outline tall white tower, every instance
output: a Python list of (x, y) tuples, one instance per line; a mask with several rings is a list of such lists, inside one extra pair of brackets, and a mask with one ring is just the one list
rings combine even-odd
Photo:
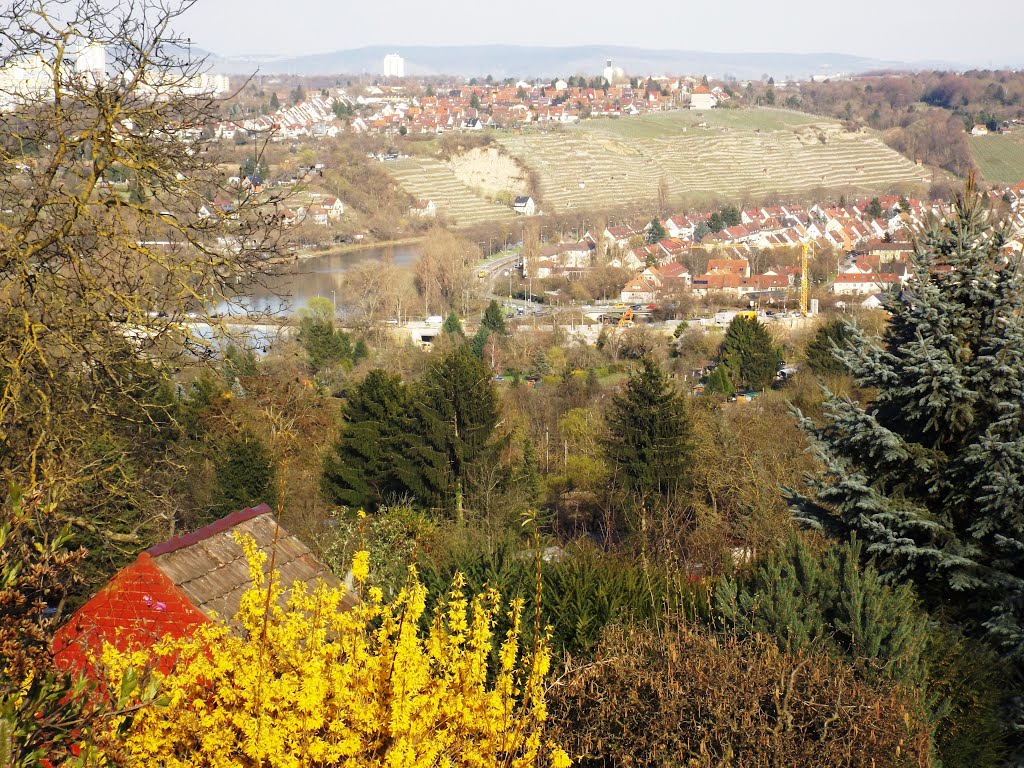
[(100, 43), (90, 42), (83, 45), (78, 51), (75, 61), (75, 69), (78, 74), (88, 78), (93, 82), (104, 82), (106, 78), (106, 56), (105, 47)]
[(404, 60), (397, 52), (384, 56), (384, 77), (390, 77), (401, 78), (405, 76), (405, 69)]

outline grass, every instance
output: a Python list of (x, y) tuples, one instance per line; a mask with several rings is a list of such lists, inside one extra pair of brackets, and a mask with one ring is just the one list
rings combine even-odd
[(1024, 132), (1019, 131), (1014, 133), (993, 135), (969, 138), (969, 144), (974, 158), (985, 180), (992, 182), (1004, 182), (1013, 184), (1024, 180)]
[[(600, 118), (578, 124), (575, 130), (610, 134), (625, 138), (664, 138), (683, 134), (693, 131), (713, 131), (725, 129), (741, 130), (778, 131), (820, 122), (815, 116), (785, 110), (769, 109), (715, 109), (702, 112), (684, 110), (647, 114), (634, 117), (610, 118)], [(702, 122), (707, 128), (698, 128)]]

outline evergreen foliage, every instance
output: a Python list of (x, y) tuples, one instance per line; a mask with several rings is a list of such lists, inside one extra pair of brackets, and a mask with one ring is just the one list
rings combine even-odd
[(638, 371), (631, 376), (624, 390), (613, 398), (607, 417), (608, 436), (603, 443), (605, 455), (613, 471), (613, 481), (621, 490), (638, 497), (656, 495), (671, 497), (685, 485), (691, 456), (691, 423), (682, 396), (676, 391), (659, 365), (650, 358), (644, 358)]
[(720, 363), (725, 367), (734, 386), (739, 389), (760, 390), (766, 388), (774, 379), (782, 360), (781, 351), (776, 347), (768, 330), (760, 321), (753, 317), (738, 315), (733, 319), (728, 327), (718, 355)]
[(951, 618), (969, 635), (984, 636), (1019, 664), (1024, 652), (1024, 317), (1020, 310), (1024, 284), (1019, 255), (1007, 259), (1002, 250), (1005, 235), (999, 226), (983, 237), (992, 222), (983, 200), (969, 192), (956, 201), (952, 214), (921, 238), (912, 266), (917, 278), (908, 302), (891, 293), (884, 304), (892, 316), (880, 340), (868, 339), (857, 329), (842, 357), (859, 385), (875, 395), (867, 405), (829, 395), (823, 425), (803, 419), (803, 426), (812, 434), (825, 470), (812, 487), (814, 499), (793, 497), (796, 516), (806, 524), (841, 538), (853, 532), (866, 544), (863, 554), (891, 581), (914, 583), (926, 606)]
[(654, 244), (663, 241), (668, 237), (667, 232), (659, 219), (656, 217), (651, 220), (645, 239), (648, 244)]
[(736, 577), (722, 577), (715, 590), (715, 606), (720, 616), (745, 636), (760, 634), (775, 637), (781, 649), (791, 653), (803, 648), (830, 648), (839, 652), (867, 673), (913, 684), (922, 684), (926, 676), (922, 659), (927, 639), (926, 620), (909, 585), (887, 586), (873, 567), (859, 564), (863, 546), (855, 540), (848, 545), (834, 545), (818, 556), (798, 536), (792, 536), (788, 543)]
[(504, 336), (508, 335), (504, 314), (496, 300), (492, 300), (485, 311), (481, 323), (481, 328), (485, 328), (489, 331)]
[(213, 497), (214, 506), (217, 511), (223, 514), (264, 503), (274, 506), (277, 498), (274, 480), (274, 463), (269, 451), (260, 439), (253, 433), (247, 431), (227, 442), (219, 454), (215, 466), (216, 484)]
[(845, 348), (852, 335), (849, 324), (841, 319), (833, 319), (818, 327), (807, 348), (807, 362), (812, 371), (820, 375), (841, 375), (849, 371), (834, 350)]
[(438, 506), (461, 517), (464, 493), (472, 492), (471, 472), (479, 465), (496, 459), (501, 444), (491, 441), (499, 416), (497, 395), (493, 387), (489, 370), (467, 345), (460, 345), (434, 364), (414, 390), (411, 432), (419, 438), (412, 443), (402, 479), (418, 499)]
[(453, 310), (446, 318), (442, 326), (442, 333), (454, 337), (464, 337), (465, 335), (460, 321), (457, 314)]
[(351, 365), (353, 361), (353, 348), (351, 338), (346, 332), (335, 329), (334, 321), (333, 304), (327, 299), (320, 298), (310, 300), (307, 307), (300, 310), (300, 325), (297, 339), (307, 354), (310, 367), (316, 372), (338, 364)]
[(705, 385), (705, 392), (711, 394), (716, 394), (728, 397), (735, 393), (735, 389), (732, 384), (728, 371), (724, 365), (717, 365), (708, 376)]
[(412, 407), (408, 391), (400, 376), (374, 369), (348, 393), (343, 410), (343, 424), (341, 433), (325, 463), (322, 483), (325, 494), (332, 502), (353, 508), (375, 509), (391, 496), (401, 496), (410, 490), (401, 479), (414, 472), (405, 454), (410, 438), (408, 431)]

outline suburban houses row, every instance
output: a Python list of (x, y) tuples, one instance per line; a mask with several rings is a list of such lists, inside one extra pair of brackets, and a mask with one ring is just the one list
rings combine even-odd
[[(799, 266), (776, 266), (753, 275), (750, 264), (765, 260), (757, 257), (776, 249), (794, 250), (807, 246), (811, 251), (837, 254), (837, 273), (828, 288), (833, 294), (872, 296), (893, 285), (904, 285), (913, 277), (909, 263), (914, 247), (910, 233), (925, 226), (929, 219), (944, 217), (949, 205), (944, 201), (926, 201), (889, 196), (870, 200), (860, 200), (844, 206), (776, 206), (740, 211), (741, 224), (700, 236), (712, 214), (674, 215), (659, 221), (668, 237), (652, 244), (647, 242), (653, 222), (642, 225), (617, 224), (595, 233), (587, 232), (578, 241), (548, 244), (524, 264), (525, 277), (578, 279), (599, 265), (624, 269), (633, 274), (622, 290), (621, 302), (646, 303), (657, 301), (662, 295), (684, 289), (701, 296), (713, 293), (742, 297), (778, 298), (801, 280)], [(1004, 247), (1008, 253), (1024, 251), (1024, 181), (1016, 186), (990, 191), (994, 203), (1009, 205), (1012, 232)], [(703, 274), (691, 275), (683, 263), (685, 255), (698, 248), (712, 255)]]

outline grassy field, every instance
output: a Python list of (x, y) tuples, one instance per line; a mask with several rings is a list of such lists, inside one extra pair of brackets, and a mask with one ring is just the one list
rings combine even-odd
[[(928, 173), (885, 145), (874, 132), (846, 132), (838, 122), (785, 110), (763, 109), (726, 109), (695, 113), (685, 110), (619, 119), (597, 119), (561, 129), (498, 134), (497, 141), (538, 178), (545, 213), (618, 208), (625, 205), (646, 205), (656, 199), (659, 183), (664, 177), (672, 198), (695, 206), (718, 199), (750, 203), (777, 198), (790, 199), (827, 189), (856, 194), (881, 194), (895, 188), (913, 193), (932, 182)], [(510, 218), (510, 210), (485, 200), (479, 192), (460, 182), (445, 163), (427, 158), (417, 158), (389, 165), (397, 180), (417, 197), (430, 198), (459, 225)]]
[(1019, 131), (1014, 133), (975, 137), (968, 139), (972, 154), (985, 180), (991, 182), (1005, 182), (1013, 184), (1024, 180), (1024, 132)]

